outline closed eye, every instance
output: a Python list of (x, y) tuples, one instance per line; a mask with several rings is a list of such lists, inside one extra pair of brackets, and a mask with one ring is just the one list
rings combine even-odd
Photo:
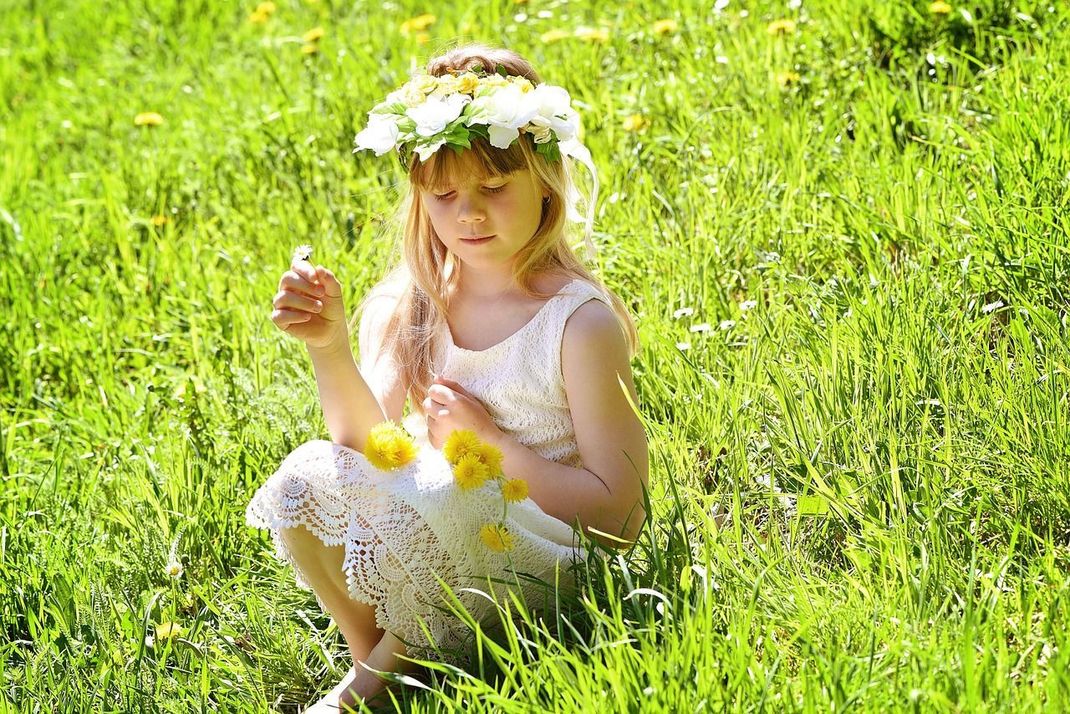
[[(483, 187), (483, 189), (489, 193), (499, 193), (506, 189), (506, 184), (501, 186), (493, 187)], [(443, 194), (434, 194), (437, 200), (446, 200), (453, 195), (454, 192), (451, 191)]]

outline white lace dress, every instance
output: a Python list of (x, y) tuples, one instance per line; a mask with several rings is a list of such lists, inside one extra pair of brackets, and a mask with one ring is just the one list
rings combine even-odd
[[(498, 483), (491, 482), (479, 489), (463, 491), (454, 484), (451, 468), (442, 453), (428, 443), (425, 424), (416, 414), (403, 421), (419, 446), (417, 458), (397, 471), (385, 472), (372, 467), (362, 453), (326, 440), (309, 441), (295, 449), (257, 491), (246, 509), (247, 525), (270, 529), (277, 556), (294, 567), (297, 586), (311, 589), (280, 538), (279, 529), (303, 524), (327, 545), (345, 545), (344, 569), (351, 598), (375, 607), (377, 625), (404, 640), (414, 656), (460, 663), (471, 633), (450, 610), (438, 577), (450, 586), (458, 600), (476, 620), (494, 625), (496, 606), (476, 589), (508, 604), (507, 588), (522, 596), (531, 608), (553, 601), (553, 587), (575, 587), (567, 566), (587, 556), (571, 526), (545, 513), (531, 498), (509, 504), (506, 525), (515, 538), (513, 548), (504, 554), (489, 550), (478, 537), (481, 525), (501, 521), (504, 506)], [(484, 405), (498, 427), (546, 459), (577, 467), (581, 466), (561, 370), (561, 345), (565, 322), (575, 309), (592, 298), (610, 302), (600, 289), (584, 280), (573, 280), (545, 303), (528, 323), (503, 341), (484, 350), (466, 350), (455, 345), (449, 332), (436, 360), (438, 374), (458, 382)], [(444, 650), (440, 656), (428, 649), (431, 642)]]

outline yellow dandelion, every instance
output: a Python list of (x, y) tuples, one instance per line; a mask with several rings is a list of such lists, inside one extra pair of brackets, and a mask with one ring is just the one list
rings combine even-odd
[(575, 37), (581, 39), (592, 42), (603, 44), (609, 41), (609, 30), (605, 28), (578, 27), (573, 33)]
[(489, 523), (482, 526), (479, 534), (482, 541), (489, 549), (495, 552), (504, 552), (512, 549), (514, 544), (514, 540), (512, 535), (507, 528), (498, 524), (491, 524)]
[(767, 31), (769, 35), (793, 34), (796, 29), (796, 23), (790, 19), (785, 18), (781, 19), (775, 20), (767, 26)]
[(265, 15), (270, 15), (274, 13), (277, 9), (275, 3), (270, 1), (266, 1), (258, 4), (256, 8), (256, 12), (261, 13)]
[(463, 490), (468, 490), (481, 487), (490, 476), (487, 466), (474, 454), (469, 453), (462, 457), (453, 468), (453, 475), (458, 486)]
[(790, 70), (777, 72), (775, 75), (775, 80), (781, 88), (787, 88), (797, 83), (801, 80), (801, 76), (796, 72)]
[(486, 466), (490, 477), (495, 477), (501, 473), (503, 457), (501, 450), (493, 444), (482, 442), (478, 446), (472, 453)]
[(180, 636), (183, 632), (183, 628), (178, 623), (172, 622), (165, 622), (167, 623), (162, 623), (156, 627), (156, 639), (161, 640), (169, 639)]
[(407, 35), (425, 30), (431, 25), (435, 23), (437, 18), (432, 14), (423, 14), (409, 19), (403, 22), (400, 27), (400, 34)]
[(562, 29), (555, 29), (542, 33), (539, 40), (545, 44), (549, 44), (572, 36), (570, 32)]
[(478, 454), (478, 450), (482, 443), (474, 431), (466, 429), (459, 429), (452, 432), (447, 438), (443, 446), (442, 451), (448, 462), (454, 464), (458, 463), (461, 458), (467, 454), (472, 453)]
[(304, 42), (309, 43), (315, 42), (321, 39), (325, 34), (325, 30), (321, 27), (317, 26), (304, 33), (303, 38)]
[(952, 6), (943, 0), (936, 0), (929, 5), (928, 9), (931, 14), (938, 15), (948, 15), (952, 10)]
[(378, 424), (369, 431), (364, 453), (369, 462), (378, 469), (385, 471), (393, 470), (410, 462), (416, 455), (416, 448), (412, 438), (398, 423), (388, 420)]
[(162, 226), (168, 222), (169, 220), (167, 216), (162, 214), (159, 214), (152, 216), (151, 221), (154, 226), (158, 227)]
[(252, 24), (263, 24), (267, 22), (269, 18), (268, 14), (258, 11), (253, 11), (248, 17), (248, 22)]
[(138, 126), (158, 126), (164, 123), (164, 119), (159, 113), (153, 112), (143, 112), (136, 115), (134, 119), (134, 124)]
[(420, 32), (415, 35), (415, 39), (416, 43), (421, 45), (426, 44), (430, 41), (431, 37), (429, 33), (425, 32)]
[(510, 479), (504, 483), (501, 490), (503, 498), (507, 502), (519, 502), (527, 498), (529, 492), (527, 482), (522, 479)]
[(645, 130), (650, 124), (650, 120), (641, 114), (634, 114), (625, 118), (622, 124), (625, 131), (632, 132), (637, 132)]
[(674, 33), (678, 30), (678, 23), (673, 19), (664, 19), (655, 22), (652, 27), (652, 31), (657, 35), (664, 35)]
[(311, 43), (302, 45), (300, 49), (302, 54), (314, 54), (318, 52), (318, 45)]

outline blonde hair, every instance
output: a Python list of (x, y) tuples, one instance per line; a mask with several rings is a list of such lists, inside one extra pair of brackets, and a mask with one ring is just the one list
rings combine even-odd
[[(400, 238), (400, 259), (368, 293), (353, 316), (355, 321), (373, 298), (387, 293), (398, 298), (385, 328), (379, 356), (388, 356), (396, 367), (412, 408), (423, 416), (422, 400), (431, 384), (436, 341), (443, 339), (450, 291), (459, 279), (454, 257), (439, 240), (417, 192), (441, 186), (458, 173), (463, 158), (445, 146), (422, 162), (414, 152), (408, 160), (409, 187), (399, 206), (392, 225), (403, 226)], [(532, 280), (544, 271), (553, 270), (591, 283), (605, 294), (624, 332), (631, 357), (638, 351), (638, 332), (624, 302), (587, 270), (569, 245), (568, 199), (576, 194), (570, 165), (563, 161), (549, 162), (535, 151), (531, 135), (524, 133), (506, 149), (497, 149), (481, 138), (473, 139), (465, 153), (485, 178), (528, 169), (542, 192), (550, 195), (543, 205), (541, 223), (527, 244), (517, 252), (512, 278), (530, 299), (547, 299), (553, 296), (537, 291)], [(519, 75), (538, 85), (542, 81), (529, 63), (514, 51), (477, 44), (470, 44), (449, 50), (427, 62), (427, 73), (437, 76), (482, 68), (491, 73), (502, 65), (509, 75)]]

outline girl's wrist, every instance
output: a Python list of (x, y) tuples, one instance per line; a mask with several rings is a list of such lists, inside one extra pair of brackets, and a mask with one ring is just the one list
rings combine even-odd
[(351, 348), (347, 334), (345, 337), (334, 340), (327, 344), (322, 346), (317, 346), (307, 345), (310, 356), (315, 359), (320, 358), (326, 358), (328, 359), (349, 353), (351, 356)]

